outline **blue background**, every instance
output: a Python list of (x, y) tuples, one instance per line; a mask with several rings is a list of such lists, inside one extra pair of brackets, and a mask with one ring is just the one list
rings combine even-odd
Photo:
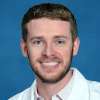
[(21, 30), (20, 25), (21, 19), (26, 10), (33, 4), (43, 2), (48, 2), (48, 1), (57, 3), (61, 3), (67, 5), (72, 11), (75, 15), (77, 19), (78, 23), (78, 31), (81, 43), (79, 53), (77, 57), (76, 56), (73, 62), (76, 67), (84, 74), (87, 79), (91, 80), (100, 81), (100, 43), (100, 0), (0, 0), (0, 100), (7, 100), (8, 98), (9, 97), (21, 91), (31, 85), (31, 84), (34, 79), (34, 77), (30, 67), (28, 64), (27, 59), (24, 58), (21, 53), (20, 44)]

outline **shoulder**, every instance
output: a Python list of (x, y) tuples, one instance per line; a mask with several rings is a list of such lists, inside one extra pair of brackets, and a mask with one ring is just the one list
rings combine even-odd
[(82, 75), (80, 71), (77, 70), (79, 69), (73, 68), (75, 73), (74, 72), (74, 77), (75, 75), (77, 80), (78, 78), (78, 81), (86, 82), (86, 83), (91, 91), (96, 91), (94, 92), (100, 93), (100, 82), (88, 80)]
[(26, 100), (26, 97), (30, 94), (29, 91), (30, 93), (30, 88), (28, 88), (23, 91), (19, 93), (8, 99), (9, 100)]
[(92, 81), (88, 81), (88, 82), (90, 89), (96, 92), (99, 92), (100, 94), (100, 82)]
[[(75, 74), (74, 72), (75, 75), (73, 76), (77, 76), (74, 78), (76, 78), (76, 82), (77, 80), (76, 85), (78, 81), (79, 82), (81, 82), (83, 84), (84, 83), (83, 87), (85, 84), (87, 88), (86, 88), (89, 94), (91, 99), (89, 100), (98, 100), (99, 97), (100, 99), (100, 82), (87, 80), (80, 72), (79, 70), (78, 72), (78, 70), (74, 68)], [(85, 92), (85, 89), (84, 90)]]
[[(94, 99), (93, 100), (98, 100), (99, 97), (100, 99), (100, 82), (92, 81), (88, 81), (90, 94), (92, 99), (90, 100)], [(98, 99), (96, 99), (96, 98), (97, 98)]]
[[(33, 96), (34, 93), (35, 83), (34, 81), (33, 83), (30, 87), (19, 93), (8, 99), (9, 100), (31, 100), (31, 98), (34, 98), (34, 94)], [(35, 99), (33, 99), (33, 100), (34, 100)]]

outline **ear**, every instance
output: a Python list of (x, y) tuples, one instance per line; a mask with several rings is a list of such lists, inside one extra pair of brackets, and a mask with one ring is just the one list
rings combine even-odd
[(27, 57), (28, 55), (27, 43), (22, 39), (21, 38), (20, 44), (22, 52), (24, 57)]
[(77, 55), (79, 49), (80, 41), (78, 37), (77, 36), (74, 40), (73, 47), (73, 56)]

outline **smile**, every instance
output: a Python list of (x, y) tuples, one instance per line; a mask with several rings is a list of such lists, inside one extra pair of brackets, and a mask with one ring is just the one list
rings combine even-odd
[(58, 65), (58, 62), (43, 62), (42, 65), (45, 66), (51, 66), (52, 67)]

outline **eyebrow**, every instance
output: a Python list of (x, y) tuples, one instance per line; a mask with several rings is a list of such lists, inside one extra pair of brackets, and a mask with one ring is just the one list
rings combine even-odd
[[(30, 41), (35, 40), (33, 39), (38, 39), (42, 40), (45, 39), (41, 36), (35, 36), (31, 38), (30, 37)], [(67, 36), (54, 36), (54, 39), (57, 39), (62, 38), (67, 39)]]
[(37, 36), (30, 38), (31, 41), (35, 39), (44, 39), (40, 36)]
[(56, 36), (54, 37), (55, 39), (62, 38), (66, 39), (68, 37), (66, 36)]

